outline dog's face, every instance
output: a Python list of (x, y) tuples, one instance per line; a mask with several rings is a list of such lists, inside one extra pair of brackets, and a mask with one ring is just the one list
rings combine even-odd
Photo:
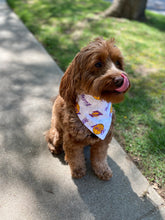
[(62, 79), (60, 87), (60, 94), (64, 99), (64, 100), (73, 104), (75, 103), (78, 94), (88, 94), (94, 96), (100, 97), (108, 102), (117, 103), (123, 101), (124, 97), (124, 93), (129, 89), (130, 85), (127, 74), (124, 71), (124, 66), (123, 59), (122, 55), (120, 51), (115, 45), (113, 40), (106, 41), (101, 38), (97, 38), (96, 40), (92, 42), (87, 46), (82, 49), (76, 56), (66, 71)]

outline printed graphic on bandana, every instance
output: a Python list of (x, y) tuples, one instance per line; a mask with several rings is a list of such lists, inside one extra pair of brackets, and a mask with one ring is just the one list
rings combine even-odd
[(77, 103), (75, 107), (76, 113), (76, 114), (80, 114), (80, 107), (78, 103)]
[(92, 117), (97, 117), (104, 114), (100, 113), (102, 112), (97, 111), (93, 111), (92, 114), (88, 114)]
[(112, 115), (113, 109), (111, 104), (111, 106), (109, 116), (112, 117)]
[(110, 107), (111, 103), (108, 103), (105, 109), (105, 111), (108, 111), (109, 107)]
[(81, 95), (81, 97), (84, 102), (85, 106), (90, 106), (92, 104), (88, 102), (85, 96), (86, 95)]
[(110, 128), (112, 119), (112, 105), (109, 101), (109, 103), (104, 100), (100, 100), (100, 98), (99, 97), (95, 97), (88, 95), (82, 94), (77, 96), (77, 103), (75, 107), (75, 110), (77, 115), (83, 124), (93, 133), (98, 137), (103, 140), (104, 140)]
[(104, 125), (102, 124), (99, 124), (92, 126), (93, 130), (93, 133), (97, 135), (98, 134), (102, 134), (104, 131)]
[(87, 117), (86, 119), (85, 117), (82, 121), (83, 124), (87, 123), (88, 121)]
[(111, 104), (110, 113), (112, 113), (113, 109)]
[(100, 97), (94, 96), (93, 96), (96, 100), (100, 100)]

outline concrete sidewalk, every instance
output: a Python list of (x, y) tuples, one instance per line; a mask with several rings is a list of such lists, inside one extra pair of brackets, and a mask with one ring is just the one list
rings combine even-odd
[(147, 3), (147, 9), (157, 13), (160, 14), (165, 15), (165, 0), (148, 0)]
[(130, 160), (114, 138), (108, 152), (108, 161), (113, 171), (113, 178), (108, 182), (101, 181), (97, 179), (91, 170), (89, 159), (89, 148), (86, 149), (87, 175), (83, 178), (79, 180), (73, 180), (70, 175), (69, 166), (65, 165), (63, 155), (59, 157), (52, 157), (47, 148), (46, 143), (42, 134), (50, 126), (51, 110), (50, 96), (58, 94), (58, 88), (62, 72), (48, 54), (12, 11), (1, 0), (0, 5), (0, 77), (1, 81), (0, 92), (0, 144), (1, 148), (0, 161), (0, 219), (5, 220), (95, 220), (160, 220), (165, 219), (165, 211), (163, 199), (154, 191), (145, 178)]
[[(165, 0), (147, 0), (147, 2), (146, 9), (159, 14), (165, 15)], [(113, 2), (113, 0), (112, 0), (106, 0), (104, 1)]]

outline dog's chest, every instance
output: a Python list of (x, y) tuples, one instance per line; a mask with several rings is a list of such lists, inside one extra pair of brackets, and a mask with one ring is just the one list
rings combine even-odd
[(100, 139), (87, 128), (80, 120), (76, 114), (72, 114), (74, 115), (70, 115), (68, 123), (68, 131), (73, 138), (78, 141), (82, 141), (86, 143), (84, 144), (93, 144), (94, 142), (98, 142)]

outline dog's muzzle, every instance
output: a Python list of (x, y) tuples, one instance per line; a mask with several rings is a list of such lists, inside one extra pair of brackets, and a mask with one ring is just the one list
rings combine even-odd
[(114, 83), (115, 81), (115, 85), (119, 88), (115, 89), (117, 92), (124, 92), (128, 89), (129, 85), (129, 81), (127, 77), (122, 73), (120, 77), (116, 77)]

